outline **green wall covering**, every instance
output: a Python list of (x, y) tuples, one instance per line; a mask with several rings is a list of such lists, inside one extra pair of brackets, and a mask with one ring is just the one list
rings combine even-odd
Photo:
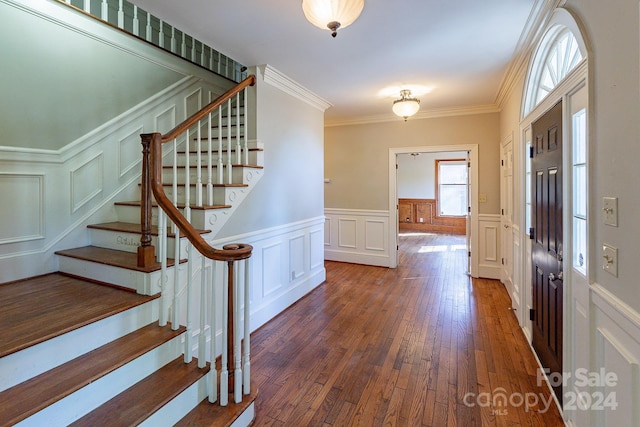
[(113, 46), (0, 2), (0, 15), (3, 21), (0, 31), (2, 64), (0, 68), (0, 121), (2, 129), (0, 146), (57, 150), (61, 148), (183, 78), (182, 74)]

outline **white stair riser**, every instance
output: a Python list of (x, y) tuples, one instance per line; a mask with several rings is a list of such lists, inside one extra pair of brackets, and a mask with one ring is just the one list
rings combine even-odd
[(0, 374), (2, 391), (69, 361), (125, 335), (150, 323), (159, 320), (160, 300), (159, 298), (115, 315), (93, 323), (4, 357), (0, 366)]
[[(233, 205), (240, 195), (240, 193), (246, 193), (250, 187), (214, 187), (213, 192), (213, 205)], [(183, 186), (177, 188), (177, 197), (178, 203), (186, 203), (185, 192), (185, 187)], [(197, 204), (197, 187), (191, 186), (189, 189), (190, 204)], [(170, 200), (174, 200), (173, 191), (173, 187), (169, 186), (165, 186), (164, 189), (165, 193), (169, 198)], [(203, 203), (205, 205), (207, 201), (206, 194), (206, 188), (203, 187), (202, 191)]]
[[(137, 249), (140, 245), (140, 234), (136, 233), (116, 232), (108, 230), (96, 229), (90, 229), (92, 245), (100, 247), (133, 253), (137, 253)], [(168, 237), (167, 242), (169, 258), (175, 258), (175, 237)], [(152, 236), (151, 245), (158, 247), (158, 236)], [(181, 250), (183, 250), (187, 242), (185, 238), (181, 238)]]
[[(128, 269), (69, 257), (59, 256), (59, 270), (65, 273), (113, 284), (135, 290), (137, 293), (145, 295), (154, 295), (161, 292), (161, 272), (160, 270), (149, 273), (145, 273), (138, 271)], [(173, 267), (166, 268), (171, 281), (173, 277)]]
[[(232, 184), (244, 184), (245, 176), (249, 177), (252, 176), (253, 168), (245, 168), (241, 166), (232, 168)], [(223, 179), (221, 183), (218, 178), (218, 167), (212, 167), (211, 180), (212, 184), (227, 183), (228, 177), (227, 167), (223, 167)], [(203, 164), (201, 168), (201, 174), (200, 181), (203, 185), (207, 185), (209, 180), (209, 172), (207, 167)], [(164, 168), (162, 178), (164, 183), (169, 183), (173, 182), (173, 169)], [(194, 166), (195, 163), (189, 168), (189, 179), (191, 184), (198, 183), (197, 170)], [(183, 184), (186, 182), (185, 169), (180, 167), (177, 171), (178, 184)]]
[(207, 376), (204, 376), (149, 417), (140, 424), (141, 427), (172, 427), (189, 412), (208, 396), (207, 391)]
[(45, 425), (50, 426), (65, 426), (78, 419), (123, 391), (154, 372), (180, 355), (183, 350), (181, 335), (158, 347), (86, 386), (52, 405), (35, 414), (17, 425), (22, 427), (31, 426), (37, 427)]
[[(264, 151), (249, 151), (248, 156), (248, 165), (264, 166)], [(243, 151), (239, 160), (236, 152), (232, 150), (231, 157), (231, 163), (236, 164), (245, 164), (245, 158)], [(195, 146), (191, 147), (191, 151), (189, 158), (189, 162), (192, 166), (197, 164), (197, 153), (195, 153)], [(206, 164), (208, 161), (208, 152), (203, 145), (201, 152), (201, 160), (202, 164)], [(186, 164), (184, 153), (180, 153), (178, 156), (178, 166), (183, 166)], [(218, 164), (218, 155), (217, 150), (212, 153), (212, 164)], [(222, 154), (223, 164), (228, 164), (228, 159), (227, 153), (225, 150)], [(166, 166), (172, 164), (172, 161), (170, 157), (164, 157), (164, 164)], [(234, 142), (232, 149), (235, 150), (235, 144)]]

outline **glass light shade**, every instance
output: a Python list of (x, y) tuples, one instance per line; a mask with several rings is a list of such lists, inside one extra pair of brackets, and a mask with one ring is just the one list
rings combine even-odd
[(344, 28), (353, 23), (360, 15), (364, 6), (364, 0), (302, 0), (302, 7), (306, 18), (314, 25), (322, 29), (330, 29), (334, 38), (338, 28)]
[(408, 90), (402, 90), (400, 99), (394, 101), (392, 108), (392, 111), (397, 115), (404, 118), (405, 120), (409, 117), (417, 113), (420, 107), (420, 100), (411, 97), (411, 92)]

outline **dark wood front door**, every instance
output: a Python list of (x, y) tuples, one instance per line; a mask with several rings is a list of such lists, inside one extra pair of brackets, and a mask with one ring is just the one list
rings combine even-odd
[[(563, 276), (562, 271), (563, 238), (562, 221), (563, 217), (562, 168), (562, 104), (558, 103), (534, 123), (532, 127), (532, 205), (532, 214), (533, 238), (532, 245), (533, 335), (532, 344), (544, 368), (548, 369), (549, 373), (562, 373)], [(562, 386), (558, 385), (553, 391), (562, 403)]]

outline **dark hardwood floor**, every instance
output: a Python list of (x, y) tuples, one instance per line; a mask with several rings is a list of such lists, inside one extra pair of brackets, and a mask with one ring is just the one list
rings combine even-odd
[(537, 364), (512, 312), (508, 295), (500, 282), (486, 279), (471, 280), (466, 273), (466, 249), (463, 236), (419, 234), (401, 236), (400, 267), (391, 269), (326, 261), (327, 281), (252, 335), (252, 375), (259, 392), (254, 426), (547, 426), (562, 426), (563, 422), (546, 386), (537, 384)]

